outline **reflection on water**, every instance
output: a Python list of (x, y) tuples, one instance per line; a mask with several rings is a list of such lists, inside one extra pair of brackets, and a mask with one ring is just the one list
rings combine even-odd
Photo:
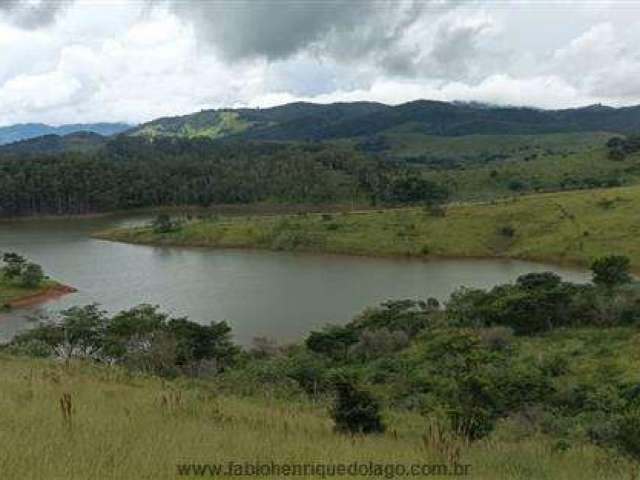
[(431, 296), (444, 300), (458, 286), (485, 287), (512, 280), (522, 273), (552, 269), (568, 280), (585, 281), (589, 276), (583, 272), (520, 261), (498, 260), (453, 260), (426, 262), (406, 259), (379, 259), (326, 255), (308, 255), (267, 252), (136, 246), (90, 239), (89, 232), (142, 221), (139, 217), (104, 217), (91, 219), (34, 220), (0, 223), (0, 251), (17, 251), (42, 264), (53, 277), (76, 288), (78, 292), (41, 306), (0, 315), (0, 339), (7, 339), (17, 331), (28, 326), (30, 316), (49, 313), (74, 305), (96, 302), (112, 312), (141, 303), (156, 304), (175, 315), (185, 315), (198, 322), (228, 320), (239, 342), (247, 343), (255, 336), (268, 336), (284, 341), (299, 338), (312, 328), (331, 322), (345, 322), (364, 307), (391, 298), (424, 298)]

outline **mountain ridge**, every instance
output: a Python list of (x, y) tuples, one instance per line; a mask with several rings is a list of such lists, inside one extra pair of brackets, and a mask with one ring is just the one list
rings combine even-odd
[(618, 108), (598, 105), (567, 109), (548, 110), (530, 107), (508, 106), (496, 106), (476, 103), (448, 102), (421, 99), (393, 106), (372, 102), (340, 102), (328, 104), (297, 102), (269, 108), (211, 109), (185, 115), (155, 119), (133, 128), (127, 134), (136, 136), (203, 137), (218, 139), (287, 141), (329, 140), (380, 134), (399, 130), (430, 135), (455, 136), (475, 134), (534, 134), (603, 131), (624, 134), (640, 131), (640, 106), (622, 107)]
[(47, 135), (54, 135), (63, 136), (80, 132), (88, 132), (98, 134), (104, 136), (109, 136), (129, 130), (135, 126), (120, 122), (111, 123), (107, 122), (91, 123), (64, 124), (57, 126), (53, 126), (42, 123), (22, 123), (4, 126), (0, 127), (0, 145), (3, 145), (44, 136)]

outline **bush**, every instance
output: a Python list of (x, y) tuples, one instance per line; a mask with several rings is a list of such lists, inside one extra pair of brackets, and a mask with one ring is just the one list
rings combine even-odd
[(499, 234), (504, 237), (507, 238), (512, 238), (514, 237), (516, 233), (514, 228), (510, 226), (504, 226), (499, 229)]
[[(120, 313), (110, 318), (94, 304), (82, 307), (73, 307), (60, 313), (58, 318), (41, 324), (35, 328), (15, 337), (11, 344), (11, 348), (42, 354), (48, 351), (41, 346), (47, 345), (49, 354), (64, 358), (81, 357), (112, 363), (120, 363), (135, 369), (161, 374), (174, 374), (179, 370), (188, 373), (194, 369), (200, 371), (203, 364), (214, 362), (217, 370), (222, 370), (233, 362), (238, 349), (230, 340), (230, 327), (224, 322), (201, 325), (182, 318), (170, 318), (154, 306), (141, 305)], [(38, 343), (37, 351), (31, 348)]]
[(342, 379), (336, 382), (335, 387), (337, 396), (334, 405), (330, 411), (331, 416), (335, 423), (335, 430), (340, 433), (361, 434), (383, 433), (385, 430), (385, 426), (382, 421), (379, 411), (379, 406), (376, 400), (367, 392), (355, 387), (350, 381)]
[(384, 302), (378, 307), (366, 309), (349, 324), (354, 328), (360, 330), (369, 329), (376, 330), (384, 327), (390, 331), (403, 331), (408, 337), (412, 338), (429, 325), (431, 321), (431, 315), (435, 309), (433, 299), (429, 299), (428, 303), (411, 300), (396, 300)]
[(447, 310), (447, 316), (453, 324), (462, 326), (485, 327), (499, 325), (511, 327), (516, 334), (530, 335), (570, 323), (573, 297), (578, 290), (577, 286), (560, 282), (555, 274), (547, 273), (521, 276), (514, 285), (500, 285), (487, 292), (479, 289), (460, 289), (451, 295)]
[(493, 327), (481, 329), (478, 332), (480, 338), (490, 349), (498, 351), (507, 349), (513, 343), (513, 332), (512, 328), (499, 326), (497, 327)]
[(358, 341), (358, 334), (354, 329), (348, 326), (343, 327), (339, 326), (327, 326), (321, 331), (312, 331), (305, 341), (307, 348), (314, 352), (326, 355), (334, 359), (345, 359), (347, 355), (348, 349)]
[(409, 336), (403, 331), (391, 331), (384, 327), (376, 330), (370, 329), (365, 329), (360, 333), (359, 342), (350, 348), (350, 354), (361, 358), (370, 359), (379, 357), (405, 348), (409, 343)]
[(611, 255), (599, 258), (592, 263), (591, 268), (593, 275), (593, 280), (594, 284), (603, 286), (606, 288), (611, 289), (626, 283), (630, 283), (632, 279), (630, 272), (630, 261), (627, 256)]
[(609, 421), (597, 423), (589, 428), (588, 434), (593, 442), (602, 446), (614, 449), (620, 454), (636, 461), (640, 461), (640, 409), (637, 408), (613, 417)]
[(154, 233), (168, 233), (177, 230), (179, 227), (179, 223), (172, 220), (168, 214), (163, 213), (156, 216), (151, 225)]
[(257, 358), (269, 358), (278, 353), (279, 349), (277, 342), (273, 339), (265, 337), (259, 336), (261, 337), (254, 337), (252, 341), (252, 346), (250, 351), (253, 356)]
[(18, 254), (9, 252), (3, 254), (2, 260), (4, 265), (2, 269), (2, 273), (6, 278), (10, 280), (19, 277), (22, 273), (24, 267), (26, 263), (26, 259)]

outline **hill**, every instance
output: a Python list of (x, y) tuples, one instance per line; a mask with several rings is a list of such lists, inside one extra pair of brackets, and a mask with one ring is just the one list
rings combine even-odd
[[(392, 427), (387, 434), (356, 438), (334, 434), (325, 402), (278, 400), (267, 396), (241, 397), (223, 393), (212, 383), (185, 379), (171, 381), (132, 374), (119, 368), (94, 366), (83, 362), (66, 363), (0, 356), (0, 439), (5, 447), (1, 458), (4, 477), (25, 479), (62, 478), (66, 479), (109, 478), (125, 479), (144, 478), (167, 479), (181, 478), (176, 468), (188, 470), (201, 463), (227, 467), (230, 462), (296, 464), (313, 463), (324, 464), (379, 463), (385, 465), (451, 465), (450, 452), (462, 451), (459, 462), (471, 465), (471, 479), (510, 479), (514, 470), (523, 472), (518, 479), (551, 478), (558, 479), (589, 478), (584, 473), (595, 468), (597, 461), (606, 459), (605, 453), (592, 446), (581, 446), (553, 454), (552, 443), (540, 435), (472, 444), (438, 435), (437, 430), (427, 435), (423, 417), (412, 413), (388, 412)], [(628, 467), (623, 463), (602, 471), (602, 479), (620, 478)], [(64, 399), (68, 400), (72, 412), (67, 421), (63, 413)], [(213, 477), (212, 472), (193, 473), (184, 477)]]
[(615, 108), (596, 105), (577, 109), (547, 110), (519, 107), (502, 107), (473, 104), (420, 100), (394, 106), (368, 102), (338, 103), (331, 104), (295, 103), (265, 109), (234, 109), (206, 110), (189, 115), (158, 119), (133, 129), (129, 134), (148, 136), (168, 136), (248, 139), (285, 141), (290, 140), (321, 140), (368, 136), (392, 132), (417, 133), (425, 135), (454, 136), (478, 134), (514, 135), (603, 131), (624, 134), (640, 130), (640, 107)]
[(85, 152), (94, 151), (105, 145), (107, 138), (96, 133), (81, 131), (62, 136), (53, 134), (46, 135), (10, 143), (4, 145), (0, 145), (0, 154), (54, 154), (68, 151)]
[(38, 123), (27, 123), (0, 127), (0, 145), (47, 135), (54, 135), (63, 136), (77, 132), (90, 132), (105, 136), (110, 136), (130, 129), (131, 125), (120, 123), (103, 123), (81, 124), (69, 124), (58, 126), (54, 126)]
[(299, 102), (267, 109), (232, 109), (206, 110), (185, 116), (161, 118), (141, 125), (131, 131), (130, 135), (191, 137), (202, 136), (213, 138), (221, 138), (241, 136), (243, 138), (259, 138), (271, 140), (285, 140), (323, 137), (322, 130), (338, 122), (385, 110), (391, 107), (371, 102), (339, 103), (327, 105)]

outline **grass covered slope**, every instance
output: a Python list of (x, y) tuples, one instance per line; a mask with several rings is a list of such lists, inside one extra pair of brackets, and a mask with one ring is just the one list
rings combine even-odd
[(533, 479), (618, 478), (628, 470), (624, 464), (607, 465), (604, 451), (588, 446), (562, 451), (553, 449), (538, 436), (521, 437), (518, 441), (497, 439), (469, 444), (452, 444), (446, 439), (426, 434), (425, 420), (416, 415), (386, 412), (391, 431), (383, 435), (352, 437), (335, 434), (325, 405), (304, 401), (286, 403), (264, 397), (242, 398), (221, 394), (214, 384), (192, 380), (170, 381), (129, 374), (118, 368), (96, 366), (81, 362), (64, 363), (0, 356), (0, 441), (3, 446), (0, 456), (0, 468), (3, 478), (38, 479), (46, 478), (83, 479), (188, 478), (177, 475), (177, 464), (243, 462), (310, 463), (346, 463), (419, 464), (448, 463), (451, 451), (460, 448), (459, 462), (471, 465), (469, 479)]
[(565, 263), (586, 264), (595, 258), (614, 252), (630, 257), (633, 268), (640, 269), (640, 245), (637, 241), (640, 230), (640, 222), (636, 207), (640, 201), (640, 187), (619, 188), (531, 195), (487, 203), (453, 205), (443, 209), (408, 208), (344, 214), (311, 214), (263, 217), (243, 217), (213, 218), (187, 222), (167, 233), (159, 233), (150, 227), (113, 230), (97, 234), (98, 238), (135, 243), (166, 245), (251, 248), (367, 255), (402, 255), (422, 257), (508, 257)]

